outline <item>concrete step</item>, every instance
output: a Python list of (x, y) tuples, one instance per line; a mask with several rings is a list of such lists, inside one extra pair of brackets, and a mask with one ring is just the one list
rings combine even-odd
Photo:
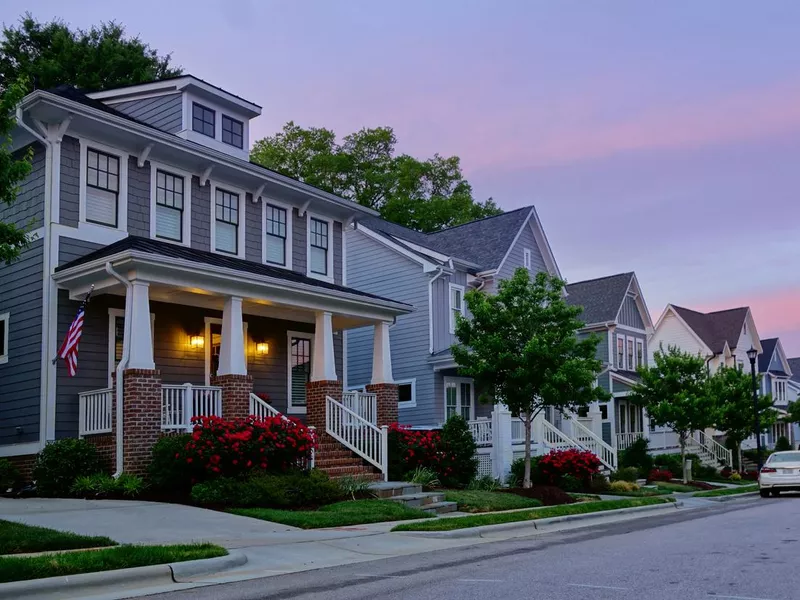
[(378, 498), (390, 498), (396, 496), (409, 495), (422, 493), (422, 486), (406, 482), (381, 482), (370, 486), (370, 489)]
[(429, 505), (441, 503), (445, 501), (445, 496), (443, 493), (433, 492), (421, 492), (423, 493), (406, 494), (385, 498), (388, 500), (401, 503), (408, 507), (417, 508), (421, 508)]
[(437, 502), (420, 507), (420, 511), (421, 510), (427, 513), (434, 514), (443, 514), (457, 511), (457, 502)]

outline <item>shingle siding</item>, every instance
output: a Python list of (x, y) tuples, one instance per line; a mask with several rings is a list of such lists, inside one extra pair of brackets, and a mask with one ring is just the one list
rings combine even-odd
[(151, 166), (148, 161), (143, 168), (138, 167), (137, 158), (130, 156), (128, 163), (128, 224), (127, 229), (129, 234), (144, 237), (150, 237), (150, 209)]
[[(22, 253), (21, 259), (9, 265), (1, 264), (0, 269), (0, 313), (9, 313), (8, 362), (0, 366), (0, 444), (36, 442), (39, 438), (41, 383), (43, 259), (44, 240), (38, 240)], [(18, 426), (21, 432), (17, 433)]]
[(621, 307), (618, 320), (620, 324), (644, 330), (645, 326), (638, 306), (634, 298), (627, 295)]
[(20, 158), (32, 148), (31, 171), (20, 186), (14, 203), (9, 205), (0, 202), (0, 222), (9, 223), (22, 228), (35, 229), (44, 226), (44, 209), (46, 170), (46, 152), (43, 144), (35, 143), (15, 153), (15, 158)]
[(210, 251), (211, 190), (208, 184), (202, 187), (199, 184), (199, 176), (192, 176), (191, 187), (191, 200), (192, 204), (191, 219), (191, 247), (200, 250)]
[(63, 236), (59, 237), (58, 264), (60, 266), (90, 253), (103, 247), (103, 244), (68, 238)]
[(247, 192), (245, 202), (245, 217), (246, 221), (245, 238), (245, 259), (260, 263), (262, 262), (262, 203), (252, 203), (252, 194)]
[(79, 215), (79, 202), (80, 156), (80, 145), (77, 139), (69, 136), (64, 136), (61, 145), (61, 171), (59, 220), (60, 224), (74, 227), (78, 227)]
[(110, 104), (113, 108), (143, 122), (170, 133), (176, 133), (182, 129), (182, 93), (176, 93), (157, 97)]
[(292, 270), (305, 274), (307, 266), (307, 250), (306, 246), (307, 234), (307, 214), (300, 218), (298, 209), (294, 208), (292, 218)]

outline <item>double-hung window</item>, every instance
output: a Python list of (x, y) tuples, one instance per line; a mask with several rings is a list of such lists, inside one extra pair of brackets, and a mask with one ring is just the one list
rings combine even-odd
[(182, 242), (183, 238), (184, 192), (184, 177), (157, 168), (155, 189), (156, 197), (156, 237)]
[(307, 403), (306, 384), (310, 381), (312, 360), (312, 335), (298, 332), (287, 332), (288, 338), (288, 361), (289, 365), (288, 376), (289, 397), (288, 402), (288, 413), (300, 413), (305, 412)]
[(226, 115), (222, 115), (222, 142), (238, 148), (243, 148), (243, 123)]
[(118, 157), (89, 147), (87, 151), (86, 182), (86, 221), (108, 226), (117, 227), (118, 223), (118, 205), (120, 185), (120, 166)]
[(287, 264), (287, 249), (288, 231), (287, 210), (283, 208), (269, 204), (265, 204), (266, 213), (265, 230), (265, 262), (269, 264), (284, 266), (291, 266)]
[(635, 370), (634, 353), (634, 339), (628, 337), (627, 342), (627, 369), (633, 371), (631, 370)]
[(624, 361), (624, 336), (620, 336), (618, 335), (616, 339), (617, 343), (617, 352), (616, 350), (617, 358), (617, 369), (625, 369)]
[(309, 217), (309, 270), (311, 274), (327, 277), (330, 277), (329, 266), (329, 247), (330, 239), (328, 222), (313, 217)]
[(226, 253), (236, 255), (239, 251), (239, 194), (220, 188), (216, 188), (215, 201), (215, 250)]
[(213, 138), (215, 137), (215, 111), (198, 103), (194, 102), (192, 108), (192, 129), (194, 131)]
[(4, 364), (8, 362), (9, 354), (9, 329), (10, 313), (7, 312), (0, 315), (0, 364)]
[(449, 324), (449, 330), (451, 334), (456, 332), (455, 331), (458, 315), (464, 315), (464, 305), (463, 301), (464, 287), (450, 283), (449, 290), (450, 297)]
[(643, 340), (636, 340), (637, 358), (637, 366), (644, 366), (644, 344)]
[(474, 419), (474, 406), (473, 387), (471, 379), (456, 378), (444, 377), (445, 393), (445, 421), (452, 416), (458, 414), (468, 421)]

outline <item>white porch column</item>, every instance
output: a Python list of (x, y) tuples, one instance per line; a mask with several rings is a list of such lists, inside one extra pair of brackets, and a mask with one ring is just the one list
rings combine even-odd
[(247, 371), (245, 355), (242, 309), (242, 298), (232, 296), (227, 298), (224, 305), (223, 313), (218, 375), (246, 375)]
[(311, 381), (336, 381), (337, 377), (335, 365), (332, 323), (332, 314), (329, 312), (317, 312), (315, 316), (315, 328), (312, 365), (311, 377)]
[(507, 481), (513, 459), (512, 436), (512, 417), (511, 413), (506, 405), (498, 402), (495, 406), (491, 416), (492, 422), (492, 478), (499, 479), (502, 484)]
[(130, 333), (128, 369), (155, 369), (153, 354), (153, 335), (151, 329), (151, 323), (149, 303), (149, 283), (133, 280), (131, 284), (130, 293), (131, 293), (130, 314), (125, 316), (130, 320)]
[(393, 379), (391, 359), (389, 323), (381, 321), (374, 326), (373, 357), (373, 364), (371, 384), (375, 384), (394, 383)]

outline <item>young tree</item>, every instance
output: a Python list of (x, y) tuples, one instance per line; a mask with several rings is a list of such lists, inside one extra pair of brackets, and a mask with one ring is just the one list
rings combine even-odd
[(379, 211), (384, 218), (419, 231), (430, 232), (501, 213), (491, 198), (483, 202), (474, 200), (471, 186), (461, 173), (459, 157), (442, 157), (438, 155), (425, 160), (395, 153), (396, 137), (391, 127), (366, 128), (346, 136), (338, 144), (335, 132), (322, 128), (303, 128), (289, 121), (278, 134), (256, 141), (251, 152), (251, 160), (266, 167)]
[(654, 367), (644, 366), (638, 369), (641, 381), (633, 386), (627, 400), (646, 408), (652, 424), (659, 426), (667, 426), (678, 433), (683, 466), (686, 456), (686, 444), (691, 432), (713, 426), (717, 420), (717, 406), (714, 398), (709, 392), (708, 380), (709, 376), (705, 361), (701, 356), (684, 352), (676, 347), (670, 346), (665, 353), (662, 349), (654, 353)]
[(170, 55), (160, 56), (157, 51), (136, 37), (126, 37), (124, 27), (117, 22), (102, 23), (87, 30), (72, 29), (60, 19), (40, 24), (28, 12), (16, 27), (4, 27), (0, 44), (0, 89), (5, 89), (21, 78), (26, 78), (30, 88), (44, 89), (66, 84), (93, 91), (146, 82), (181, 74), (181, 69), (170, 67)]
[(563, 298), (564, 282), (543, 272), (538, 273), (532, 281), (527, 269), (519, 268), (510, 279), (501, 281), (496, 295), (474, 290), (467, 293), (465, 299), (471, 318), (458, 318), (456, 333), (459, 344), (452, 346), (452, 353), (461, 373), (473, 378), (477, 389), (491, 391), (482, 399), (504, 402), (514, 415), (519, 415), (525, 426), (525, 466), (523, 487), (530, 487), (531, 454), (530, 449), (532, 422), (546, 407), (575, 411), (597, 400), (606, 401), (609, 395), (596, 385), (596, 378), (603, 365), (595, 356), (598, 340), (594, 335), (580, 340), (575, 333), (584, 325), (578, 318), (582, 308), (568, 305)]

